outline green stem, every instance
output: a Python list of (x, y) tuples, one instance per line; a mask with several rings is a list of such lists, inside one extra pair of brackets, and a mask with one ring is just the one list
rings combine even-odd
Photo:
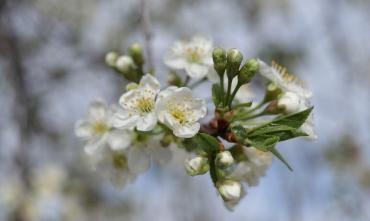
[(229, 101), (228, 102), (229, 109), (231, 109), (231, 105), (233, 100), (236, 95), (236, 94), (242, 85), (238, 83), (233, 92)]
[(228, 104), (231, 91), (232, 79), (229, 79), (228, 77), (228, 85), (227, 89), (226, 100), (224, 104), (226, 104), (223, 106), (226, 106)]
[(189, 84), (189, 88), (194, 88), (203, 83), (208, 79), (205, 77), (200, 80), (190, 85)]
[(210, 171), (210, 176), (215, 187), (217, 188), (217, 183), (218, 179), (217, 174), (215, 162), (215, 156), (216, 155), (212, 154), (211, 155), (209, 158), (210, 169), (209, 173)]
[[(221, 97), (224, 98), (225, 94), (224, 87), (224, 74), (220, 75), (219, 74), (220, 80), (221, 93)], [(221, 103), (222, 105), (224, 102), (224, 100), (222, 100)]]
[(249, 120), (265, 115), (265, 112), (263, 111), (257, 114), (252, 115), (244, 117), (240, 117), (233, 119), (233, 121), (237, 120), (241, 121), (245, 121)]

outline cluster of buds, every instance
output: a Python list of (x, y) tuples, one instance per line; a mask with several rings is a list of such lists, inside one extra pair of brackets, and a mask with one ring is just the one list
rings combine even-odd
[(106, 64), (111, 67), (119, 73), (123, 75), (126, 79), (130, 81), (137, 82), (140, 80), (143, 75), (143, 66), (145, 61), (144, 60), (143, 51), (141, 45), (137, 43), (135, 43), (130, 46), (128, 50), (128, 54), (122, 55), (121, 55), (117, 52), (113, 51), (106, 54), (105, 59)]
[[(137, 44), (131, 45), (126, 56), (113, 52), (106, 54), (106, 63), (129, 82), (118, 102), (120, 108), (110, 108), (103, 102), (96, 102), (89, 108), (88, 117), (76, 123), (76, 135), (86, 141), (85, 150), (90, 156), (101, 155), (98, 159), (113, 168), (123, 183), (130, 183), (140, 174), (149, 168), (151, 159), (155, 159), (160, 163), (167, 162), (172, 153), (171, 148), (185, 148), (194, 157), (185, 161), (185, 172), (190, 176), (208, 174), (227, 208), (232, 209), (246, 193), (246, 188), (257, 185), (271, 164), (274, 155), (291, 169), (291, 167), (278, 151), (276, 145), (280, 142), (302, 136), (316, 138), (313, 127), (312, 107), (309, 100), (312, 95), (297, 78), (287, 72), (286, 68), (274, 63), (270, 66), (256, 58), (247, 59), (243, 62), (243, 54), (237, 49), (214, 48), (210, 39), (197, 36), (187, 41), (177, 41), (164, 58), (164, 63), (170, 68), (168, 86), (163, 88), (154, 75), (144, 71), (144, 58), (141, 46)], [(261, 102), (252, 102), (249, 98), (247, 89), (257, 73), (267, 81), (265, 93)], [(212, 90), (207, 99), (196, 97), (192, 90), (196, 87), (207, 82), (212, 83)], [(208, 122), (204, 122), (207, 112), (206, 100), (212, 100), (215, 111)]]

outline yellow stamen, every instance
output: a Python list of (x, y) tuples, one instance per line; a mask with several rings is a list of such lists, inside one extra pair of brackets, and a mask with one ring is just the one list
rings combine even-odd
[(113, 165), (115, 169), (122, 169), (126, 168), (127, 164), (127, 160), (126, 156), (122, 153), (113, 153), (112, 155), (112, 159)]
[(108, 131), (108, 126), (103, 122), (97, 122), (92, 125), (93, 131), (97, 134), (102, 134)]

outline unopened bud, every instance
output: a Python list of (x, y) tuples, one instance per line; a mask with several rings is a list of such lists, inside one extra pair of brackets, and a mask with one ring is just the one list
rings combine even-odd
[(299, 97), (296, 93), (290, 92), (285, 92), (278, 100), (277, 104), (278, 108), (283, 110), (284, 112), (288, 114), (297, 112), (299, 111), (301, 106)]
[(115, 66), (117, 69), (123, 73), (128, 73), (134, 66), (134, 64), (132, 58), (129, 56), (123, 55), (125, 56), (120, 56), (116, 61)]
[(131, 45), (129, 49), (129, 54), (132, 58), (136, 65), (141, 66), (144, 64), (144, 59), (141, 45), (137, 43), (135, 43)]
[(160, 141), (160, 143), (163, 147), (167, 147), (172, 143), (173, 139), (173, 135), (168, 133), (169, 134), (165, 134)]
[(139, 86), (137, 83), (131, 82), (132, 83), (128, 83), (126, 86), (126, 89), (127, 91), (135, 89)]
[(274, 83), (269, 83), (266, 88), (266, 92), (264, 100), (264, 102), (267, 102), (277, 99), (278, 97), (282, 92), (282, 90)]
[(208, 160), (206, 157), (198, 156), (194, 158), (189, 160), (186, 160), (185, 163), (185, 167), (187, 174), (191, 176), (200, 175), (205, 173), (209, 171), (210, 166), (209, 165)]
[(169, 75), (168, 79), (168, 83), (171, 85), (179, 87), (182, 85), (182, 79), (180, 78), (181, 77), (176, 74), (178, 73), (172, 72)]
[(225, 151), (221, 152), (216, 155), (215, 162), (217, 166), (222, 168), (226, 168), (230, 166), (234, 163), (234, 159), (232, 155), (229, 151)]
[(120, 55), (116, 52), (110, 52), (106, 54), (105, 57), (105, 61), (108, 66), (113, 67), (114, 67), (119, 56)]
[(229, 49), (227, 53), (227, 75), (230, 81), (232, 79), (238, 74), (240, 65), (243, 59), (243, 55), (239, 50), (235, 49)]
[(227, 63), (227, 59), (226, 52), (223, 48), (216, 48), (213, 50), (212, 57), (213, 55), (214, 68), (218, 74), (218, 75), (223, 76), (224, 73), (226, 68)]
[(259, 65), (258, 60), (254, 59), (250, 59), (245, 63), (247, 64), (244, 64), (239, 73), (238, 80), (239, 84), (244, 84), (249, 83), (259, 69)]
[(221, 182), (218, 186), (218, 190), (220, 194), (224, 201), (236, 201), (240, 199), (242, 195), (242, 187), (241, 183), (233, 180), (226, 180)]

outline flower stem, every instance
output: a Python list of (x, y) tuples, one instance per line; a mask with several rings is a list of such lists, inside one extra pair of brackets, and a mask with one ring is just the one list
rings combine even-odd
[(227, 89), (226, 100), (224, 104), (225, 108), (228, 104), (231, 91), (232, 79), (228, 79), (228, 85)]
[[(219, 74), (220, 80), (221, 93), (221, 97), (224, 98), (225, 94), (224, 87), (224, 74), (220, 75)], [(224, 102), (224, 100), (222, 100), (221, 103), (222, 105)]]
[(231, 105), (233, 100), (236, 95), (236, 94), (239, 90), (242, 85), (238, 83), (233, 92), (229, 101), (228, 102), (229, 109), (231, 109)]

